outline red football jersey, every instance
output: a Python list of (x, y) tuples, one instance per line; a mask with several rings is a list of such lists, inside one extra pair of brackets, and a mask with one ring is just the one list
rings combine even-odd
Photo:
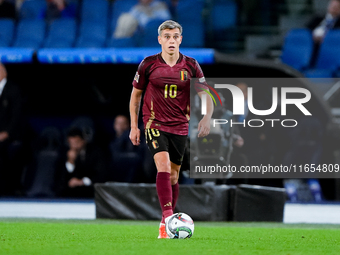
[(141, 90), (145, 90), (143, 106), (143, 120), (145, 128), (155, 128), (159, 130), (179, 135), (187, 135), (190, 116), (190, 78), (200, 78), (200, 82), (202, 88), (207, 89), (203, 73), (199, 65), (195, 59), (186, 56), (180, 53), (180, 56), (175, 66), (171, 67), (165, 62), (160, 53), (146, 58), (141, 62), (139, 66), (133, 82), (134, 87)]

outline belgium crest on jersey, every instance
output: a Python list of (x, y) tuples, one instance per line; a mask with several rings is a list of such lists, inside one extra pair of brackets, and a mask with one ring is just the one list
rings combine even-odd
[(154, 149), (158, 149), (159, 148), (159, 144), (158, 144), (157, 140), (153, 140), (152, 143), (152, 145)]
[(181, 71), (180, 72), (180, 77), (181, 81), (186, 81), (187, 79), (187, 71), (183, 70)]

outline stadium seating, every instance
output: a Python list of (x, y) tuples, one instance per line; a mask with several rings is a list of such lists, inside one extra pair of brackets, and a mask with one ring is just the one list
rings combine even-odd
[(76, 20), (74, 19), (56, 19), (49, 27), (49, 28), (47, 36), (43, 46), (45, 48), (68, 48), (73, 47), (74, 42), (76, 37), (77, 25)]
[(80, 48), (100, 48), (105, 46), (106, 39), (107, 35), (107, 23), (103, 21), (96, 21), (98, 22), (85, 20), (81, 22), (79, 30), (79, 37), (77, 38), (75, 47)]
[(312, 35), (310, 31), (306, 29), (291, 29), (287, 34), (284, 41), (283, 49), (281, 57), (281, 61), (286, 64), (289, 65), (298, 70), (301, 71), (309, 67), (312, 56), (313, 50), (313, 42)]
[(141, 32), (142, 34), (142, 38), (141, 42), (139, 46), (144, 47), (158, 47), (160, 46), (158, 42), (157, 35), (158, 37), (158, 28), (161, 23), (165, 21), (164, 20), (160, 20), (156, 19), (158, 20), (153, 20), (147, 23), (145, 27)]
[(79, 33), (78, 37), (76, 41), (75, 47), (82, 48), (100, 48), (105, 46), (108, 30), (109, 13), (110, 9), (110, 5), (109, 1), (105, 0), (83, 0), (80, 10), (80, 16)]
[(132, 38), (121, 38), (117, 39), (112, 37), (116, 27), (118, 18), (122, 13), (127, 12), (136, 4), (138, 3), (138, 0), (115, 0), (110, 7), (110, 13), (109, 30), (109, 34), (107, 42), (107, 47), (119, 47), (117, 48), (126, 47), (135, 47), (137, 46), (137, 42)]
[(127, 12), (131, 9), (131, 7), (138, 3), (138, 0), (115, 0), (111, 6), (110, 9), (111, 16), (110, 17), (110, 27), (111, 35), (115, 29), (117, 21), (119, 17), (122, 13)]
[(22, 20), (18, 23), (17, 28), (16, 35), (14, 40), (13, 47), (28, 48), (38, 49), (38, 48), (42, 46), (43, 41), (45, 37), (45, 34), (46, 24), (44, 20), (24, 20), (26, 19)]
[(203, 22), (196, 22), (198, 23), (190, 22), (184, 22), (182, 23), (183, 31), (183, 40), (181, 46), (182, 47), (195, 48), (204, 47), (204, 33), (205, 35)]
[(110, 48), (111, 47), (118, 48), (122, 48), (126, 47), (127, 48), (132, 47), (136, 47), (136, 43), (133, 37), (131, 38), (121, 38), (117, 39), (113, 37), (112, 37), (108, 39), (107, 44), (106, 46)]
[[(39, 49), (40, 47), (45, 48), (57, 48), (84, 47), (88, 48), (113, 47), (159, 47), (157, 40), (148, 40), (152, 37), (157, 38), (157, 29), (161, 21), (154, 21), (149, 23), (144, 31), (141, 31), (140, 39), (132, 38), (116, 39), (112, 37), (118, 19), (121, 14), (130, 10), (134, 5), (138, 3), (138, 0), (116, 0), (112, 2), (105, 0), (89, 0), (75, 1), (79, 6), (79, 16), (74, 19), (70, 18), (65, 18), (57, 19), (49, 25), (44, 19), (43, 14), (44, 10), (47, 6), (45, 0), (26, 0), (23, 3), (19, 12), (19, 20), (15, 30), (15, 24), (2, 26), (0, 21), (0, 26), (5, 28), (0, 31), (1, 39), (5, 34), (7, 39), (1, 40), (0, 46), (5, 47), (12, 46)], [(204, 5), (204, 0), (193, 1), (183, 0), (176, 6), (174, 19), (178, 21), (183, 26), (185, 30), (184, 34), (186, 37), (182, 45), (184, 47), (203, 47), (205, 34), (202, 13)], [(11, 33), (15, 33), (13, 43), (11, 46)]]
[(215, 0), (213, 5), (212, 8), (212, 12), (210, 16), (211, 17), (212, 27), (213, 31), (216, 32), (222, 31), (231, 27), (232, 27), (236, 26), (237, 18), (237, 5), (234, 0)]
[(176, 10), (176, 16), (177, 20), (180, 24), (183, 22), (187, 22), (189, 21), (193, 23), (197, 22), (202, 20), (202, 14), (204, 5), (204, 1), (202, 0), (191, 1), (189, 0), (181, 0), (183, 1), (178, 1), (178, 3), (175, 12)]
[(176, 11), (177, 22), (181, 24), (183, 28), (183, 33), (184, 39), (181, 46), (184, 47), (204, 47), (204, 39), (205, 29), (202, 16), (203, 9), (204, 5), (204, 1), (201, 0), (197, 1), (182, 0), (184, 1), (179, 1), (175, 11)]
[(11, 45), (13, 39), (15, 27), (15, 23), (14, 19), (5, 18), (1, 18), (3, 19), (0, 19), (0, 47), (7, 47)]
[(237, 26), (238, 20), (242, 18), (239, 16), (238, 7), (236, 0), (213, 0), (215, 1), (206, 2), (206, 7), (207, 11), (205, 12), (210, 14), (205, 16), (204, 21), (206, 26), (205, 30), (207, 34), (207, 36), (205, 40), (206, 46), (214, 48), (216, 47), (218, 48), (222, 47), (229, 52), (233, 52), (237, 50), (240, 46), (244, 37), (244, 31)]
[(109, 1), (105, 0), (83, 0), (82, 5), (80, 11), (80, 21), (84, 21), (108, 22), (109, 12)]
[(38, 19), (42, 18), (43, 12), (45, 8), (46, 10), (47, 5), (45, 0), (27, 0), (22, 3), (22, 4), (19, 11), (19, 18), (20, 20), (25, 19)]
[(332, 77), (340, 66), (340, 47), (339, 49), (340, 41), (340, 29), (336, 29), (328, 32), (324, 39), (324, 40), (320, 46), (319, 52), (317, 58), (316, 64), (314, 69), (307, 70), (304, 75), (309, 78), (323, 78)]

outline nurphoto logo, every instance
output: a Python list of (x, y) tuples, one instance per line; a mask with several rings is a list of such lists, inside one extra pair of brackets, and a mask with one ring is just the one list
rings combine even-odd
[[(312, 115), (304, 105), (306, 103), (310, 101), (311, 97), (310, 91), (304, 88), (296, 87), (280, 87), (280, 99), (279, 96), (279, 87), (272, 87), (272, 104), (270, 108), (261, 110), (254, 107), (253, 94), (253, 87), (247, 87), (247, 98), (245, 98), (243, 91), (235, 85), (229, 84), (215, 84), (214, 87), (208, 85), (209, 89), (215, 93), (219, 100), (222, 107), (222, 102), (220, 97), (215, 89), (226, 89), (231, 93), (233, 101), (233, 115), (245, 115), (245, 104), (249, 108), (246, 110), (257, 116), (267, 116), (273, 114), (277, 109), (280, 101), (281, 109), (281, 116), (287, 116), (287, 105), (294, 105), (306, 116), (310, 116)], [(262, 127), (268, 121), (273, 128), (276, 122), (280, 122), (283, 127), (294, 127), (299, 123), (294, 119), (286, 119), (282, 120), (278, 119), (251, 119), (247, 121), (237, 122), (232, 120), (222, 119), (213, 119), (213, 126), (229, 124), (231, 125), (241, 125), (246, 126), (247, 123), (249, 127)], [(207, 99), (207, 95), (203, 93), (202, 97), (201, 110), (201, 114), (205, 115), (207, 111), (206, 107)], [(211, 92), (202, 88), (198, 88), (207, 92), (214, 102), (215, 106), (217, 105), (216, 101)], [(303, 97), (292, 99), (287, 96), (293, 93), (301, 95)]]

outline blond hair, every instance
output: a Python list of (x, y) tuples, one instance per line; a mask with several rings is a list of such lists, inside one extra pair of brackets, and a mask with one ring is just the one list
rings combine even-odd
[(166, 20), (168, 21), (164, 21), (158, 28), (158, 35), (160, 36), (163, 30), (168, 29), (174, 29), (178, 28), (180, 32), (181, 35), (183, 30), (182, 27), (179, 23), (178, 23), (172, 20)]

